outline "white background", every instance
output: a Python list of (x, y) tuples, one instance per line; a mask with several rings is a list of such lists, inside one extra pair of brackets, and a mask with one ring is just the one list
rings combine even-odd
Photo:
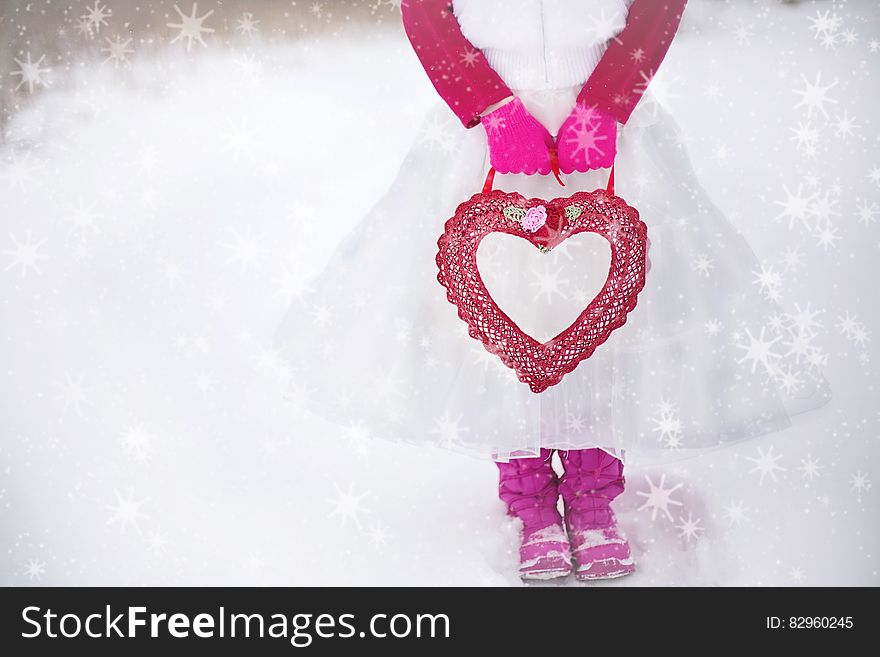
[[(215, 9), (202, 26), (217, 28), (189, 51), (174, 27), (148, 38), (145, 24), (122, 25), (110, 16), (90, 34), (75, 34), (75, 25), (90, 3), (73, 3), (67, 13), (9, 12), (2, 20), (22, 38), (0, 67), (7, 118), (0, 148), (0, 360), (0, 580), (3, 584), (516, 585), (517, 530), (495, 497), (496, 471), (492, 462), (411, 446), (367, 441), (285, 407), (278, 391), (285, 372), (271, 345), (271, 335), (298, 289), (341, 237), (384, 193), (436, 96), (403, 35), (394, 3), (377, 3), (368, 21), (348, 23), (322, 3), (305, 18), (325, 29), (258, 24), (255, 35), (235, 31), (242, 14), (205, 1), (197, 15)], [(878, 585), (878, 437), (876, 350), (880, 183), (877, 124), (880, 14), (873, 0), (785, 4), (692, 0), (686, 23), (653, 87), (683, 127), (702, 182), (750, 241), (764, 264), (779, 273), (779, 299), (792, 314), (807, 308), (816, 314), (813, 341), (825, 354), (835, 400), (784, 432), (663, 468), (628, 471), (628, 490), (616, 505), (638, 562), (639, 573), (612, 585), (755, 584)], [(81, 46), (46, 57), (32, 94), (16, 70), (62, 27)], [(782, 218), (786, 189), (810, 199), (803, 223)], [(121, 66), (100, 51), (117, 32), (134, 36)], [(797, 106), (818, 75), (830, 101)], [(810, 29), (825, 11), (841, 20), (825, 30)], [(179, 23), (172, 8), (164, 5), (153, 24)], [(794, 247), (803, 256), (800, 267), (782, 259)], [(793, 130), (801, 125), (817, 132), (799, 143)], [(259, 20), (262, 2), (249, 9)]]

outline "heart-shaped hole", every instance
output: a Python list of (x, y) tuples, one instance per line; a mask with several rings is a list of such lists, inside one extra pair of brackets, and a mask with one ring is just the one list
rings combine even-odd
[(582, 232), (568, 238), (548, 253), (543, 253), (526, 239), (505, 233), (492, 233), (483, 238), (477, 252), (477, 266), (486, 287), (495, 302), (522, 331), (542, 343), (549, 341), (571, 325), (602, 289), (608, 277), (611, 259), (611, 243), (596, 233)]

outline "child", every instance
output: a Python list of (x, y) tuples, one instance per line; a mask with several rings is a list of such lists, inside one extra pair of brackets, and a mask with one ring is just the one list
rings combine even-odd
[[(447, 107), (432, 110), (390, 191), (337, 250), (301, 306), (292, 309), (279, 332), (280, 344), (306, 383), (295, 383), (289, 395), (361, 435), (374, 435), (491, 454), (500, 470), (499, 494), (511, 515), (522, 521), (521, 577), (544, 579), (575, 574), (584, 581), (633, 573), (632, 554), (609, 505), (624, 489), (623, 462), (633, 452), (680, 455), (785, 428), (792, 413), (821, 405), (829, 396), (822, 376), (801, 361), (762, 358), (756, 333), (779, 309), (755, 292), (750, 280), (756, 259), (743, 239), (714, 207), (695, 178), (674, 122), (646, 91), (677, 30), (687, 0), (408, 0), (402, 4), (403, 23), (414, 50)], [(489, 165), (497, 169), (496, 187), (546, 199), (603, 187), (616, 160), (617, 190), (648, 224), (651, 267), (639, 304), (624, 327), (558, 384), (537, 395), (467, 333), (436, 279), (437, 238), (457, 205), (479, 191)], [(560, 278), (565, 256), (607, 275), (607, 247), (590, 242), (568, 245), (569, 239), (547, 256), (531, 249), (513, 255), (501, 244), (480, 246), (479, 268), (499, 306), (536, 340), (547, 341), (564, 328), (592, 297), (580, 283)], [(519, 277), (536, 257), (549, 258), (542, 274), (524, 284)], [(799, 385), (780, 390), (782, 377), (796, 377)], [(554, 450), (562, 462), (562, 476), (551, 467)], [(462, 125), (448, 121), (450, 108)], [(556, 508), (561, 495), (565, 520)]]

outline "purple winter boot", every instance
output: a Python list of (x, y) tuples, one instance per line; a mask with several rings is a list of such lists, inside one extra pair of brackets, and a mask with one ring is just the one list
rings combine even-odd
[(564, 468), (559, 487), (564, 502), (566, 528), (577, 565), (576, 576), (579, 580), (605, 579), (619, 577), (632, 573), (635, 569), (628, 542), (618, 527), (609, 503), (624, 490), (623, 462), (601, 449), (559, 451)]
[(572, 572), (570, 548), (557, 507), (558, 491), (558, 478), (551, 464), (552, 451), (543, 448), (539, 457), (511, 459), (508, 463), (497, 462), (500, 474), (499, 496), (508, 506), (508, 514), (522, 521), (520, 557), (520, 576), (524, 579), (548, 579), (567, 576)]

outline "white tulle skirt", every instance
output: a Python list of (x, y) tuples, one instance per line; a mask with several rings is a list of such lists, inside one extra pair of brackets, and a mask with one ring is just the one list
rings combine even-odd
[[(337, 248), (326, 268), (293, 305), (276, 335), (277, 345), (290, 368), (286, 397), (299, 408), (311, 410), (343, 426), (350, 439), (376, 437), (462, 449), (500, 459), (533, 455), (542, 447), (570, 449), (601, 447), (624, 458), (652, 461), (676, 458), (790, 426), (790, 414), (822, 406), (831, 396), (818, 364), (797, 350), (786, 356), (781, 344), (792, 331), (783, 308), (765, 298), (753, 282), (757, 261), (747, 242), (710, 202), (695, 176), (674, 121), (662, 108), (646, 100), (619, 134), (616, 193), (638, 209), (649, 230), (651, 266), (645, 288), (627, 324), (559, 384), (537, 395), (469, 334), (436, 278), (437, 239), (458, 204), (480, 191), (489, 166), (484, 130), (464, 130), (440, 103), (429, 114), (392, 187)], [(608, 243), (593, 234), (570, 239), (546, 255), (514, 236), (487, 236), (477, 253), (480, 271), (498, 305), (526, 332), (544, 342), (570, 324), (605, 282), (610, 256)], [(564, 188), (551, 176), (498, 175), (494, 187), (548, 199), (606, 186), (608, 170), (567, 176)], [(546, 125), (558, 125), (573, 105), (576, 88), (549, 94), (519, 94)]]

